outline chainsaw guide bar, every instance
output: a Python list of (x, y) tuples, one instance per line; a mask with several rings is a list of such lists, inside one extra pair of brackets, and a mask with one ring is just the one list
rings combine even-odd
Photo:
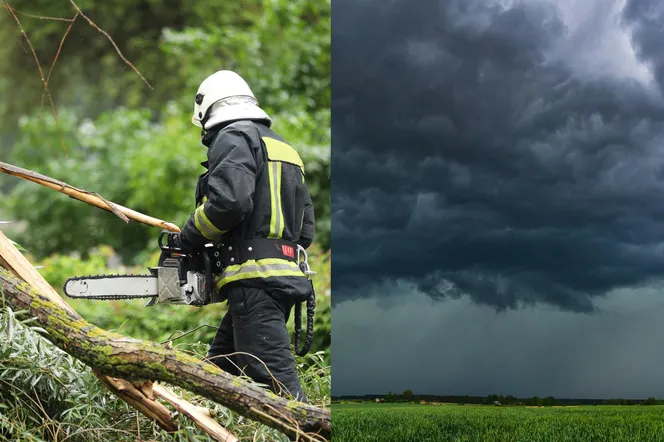
[[(112, 275), (105, 275), (79, 276), (68, 278), (64, 285), (63, 290), (68, 297), (75, 299), (106, 300), (120, 300), (153, 298), (158, 296), (157, 281), (153, 275)], [(127, 294), (127, 292), (133, 292), (137, 294)], [(107, 293), (105, 294), (91, 294), (93, 293)]]

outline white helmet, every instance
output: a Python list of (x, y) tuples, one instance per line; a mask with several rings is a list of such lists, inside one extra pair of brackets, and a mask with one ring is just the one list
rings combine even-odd
[(208, 129), (221, 123), (242, 119), (265, 120), (270, 124), (272, 119), (258, 106), (258, 102), (245, 80), (236, 73), (228, 70), (220, 70), (206, 78), (199, 87), (196, 96), (192, 121), (194, 125)]

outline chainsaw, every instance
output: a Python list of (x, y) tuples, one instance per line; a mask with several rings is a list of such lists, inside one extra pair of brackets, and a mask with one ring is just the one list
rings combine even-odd
[[(168, 231), (162, 231), (158, 239), (159, 246), (162, 252), (158, 267), (148, 267), (150, 274), (136, 275), (107, 275), (70, 277), (64, 284), (63, 291), (69, 298), (95, 300), (121, 300), (149, 298), (146, 307), (162, 304), (174, 304), (200, 306), (226, 301), (226, 297), (213, 289), (213, 264), (220, 254), (211, 244), (206, 246), (204, 251), (194, 256), (185, 254), (181, 250), (173, 248), (163, 241)], [(307, 328), (304, 346), (300, 347), (301, 315), (301, 302), (296, 303), (294, 320), (295, 344), (295, 353), (303, 357), (308, 351), (312, 342), (315, 304), (314, 292), (307, 300)], [(298, 244), (298, 264), (303, 273), (309, 278), (317, 273), (309, 269), (307, 252)]]
[(163, 239), (169, 233), (163, 230), (157, 240), (162, 253), (158, 267), (148, 267), (150, 274), (134, 275), (116, 275), (78, 276), (68, 278), (64, 285), (63, 290), (68, 297), (78, 299), (105, 300), (120, 300), (150, 298), (145, 307), (159, 304), (178, 304), (200, 306), (225, 301), (213, 289), (212, 259), (210, 255), (214, 253), (212, 247), (207, 247), (202, 253), (192, 256), (184, 254), (179, 250), (168, 246)]

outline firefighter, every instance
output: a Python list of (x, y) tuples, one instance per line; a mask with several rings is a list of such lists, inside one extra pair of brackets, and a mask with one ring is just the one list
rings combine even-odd
[(228, 300), (228, 309), (211, 344), (207, 357), (226, 372), (236, 375), (243, 373), (280, 395), (286, 393), (303, 402), (308, 402), (297, 374), (286, 324), (294, 304), (312, 300), (313, 288), (311, 281), (298, 264), (298, 250), (309, 248), (314, 238), (314, 213), (311, 199), (305, 180), (305, 167), (296, 150), (271, 129), (271, 118), (259, 106), (256, 98), (243, 78), (231, 71), (224, 70), (214, 73), (202, 82), (196, 94), (192, 123), (202, 128), (202, 144), (207, 147), (207, 161), (200, 164), (208, 170), (199, 177), (196, 190), (196, 209), (179, 234), (170, 234), (169, 244), (189, 254), (200, 253), (207, 244), (214, 244), (215, 267), (220, 271), (215, 277), (215, 290)]

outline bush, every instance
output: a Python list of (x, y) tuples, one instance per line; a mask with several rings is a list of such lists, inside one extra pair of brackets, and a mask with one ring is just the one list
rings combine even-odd
[[(72, 442), (102, 440), (109, 442), (139, 439), (158, 441), (209, 441), (208, 437), (202, 433), (186, 418), (176, 417), (181, 430), (174, 435), (169, 435), (106, 390), (87, 367), (40, 336), (44, 331), (31, 325), (32, 320), (21, 319), (25, 312), (15, 312), (5, 307), (0, 313), (0, 441), (19, 441), (68, 440)], [(209, 409), (217, 420), (242, 440), (287, 441), (287, 437), (272, 429), (246, 419), (217, 404), (177, 388), (173, 389), (184, 398)], [(329, 406), (330, 395), (330, 371), (320, 355), (313, 354), (305, 358), (298, 358), (298, 371), (308, 396), (315, 405)], [(208, 349), (204, 346), (199, 349), (202, 353)]]
[[(152, 121), (152, 113), (143, 109), (119, 109), (101, 114), (97, 120), (80, 120), (71, 113), (60, 109), (58, 125), (70, 147), (68, 157), (50, 152), (58, 143), (58, 132), (53, 120), (44, 119), (37, 125), (27, 118), (22, 121), (21, 132), (12, 156), (15, 163), (89, 191), (94, 191), (111, 201), (182, 226), (193, 211), (196, 179), (204, 170), (199, 163), (205, 159), (205, 150), (185, 113), (169, 105), (160, 122)], [(55, 253), (78, 252), (84, 256), (97, 244), (107, 244), (114, 248), (128, 265), (141, 264), (157, 249), (155, 229), (135, 222), (126, 225), (114, 215), (26, 181), (19, 181), (6, 201), (6, 208), (15, 219), (26, 221), (26, 232), (16, 238), (39, 258)], [(325, 248), (329, 248), (329, 173), (329, 148), (294, 144), (301, 153), (306, 165), (307, 179), (314, 203), (317, 220), (317, 242)], [(306, 122), (297, 119), (289, 123), (294, 131)]]

